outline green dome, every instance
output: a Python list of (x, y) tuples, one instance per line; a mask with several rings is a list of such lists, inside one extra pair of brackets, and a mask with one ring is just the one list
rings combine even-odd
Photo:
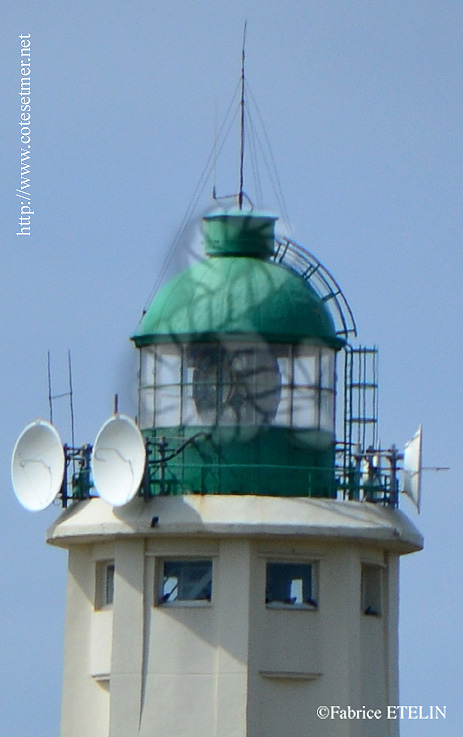
[(269, 342), (303, 342), (323, 343), (339, 349), (345, 342), (337, 336), (332, 318), (324, 303), (304, 279), (281, 265), (260, 258), (245, 256), (213, 256), (178, 274), (156, 296), (147, 310), (133, 339), (137, 346), (179, 339), (183, 341), (212, 340), (217, 338), (217, 334), (240, 338), (256, 333)]

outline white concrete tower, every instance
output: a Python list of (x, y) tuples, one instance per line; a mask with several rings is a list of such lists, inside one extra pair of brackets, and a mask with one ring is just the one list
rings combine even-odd
[[(138, 423), (146, 443), (147, 465), (140, 491), (125, 505), (115, 506), (70, 490), (71, 503), (49, 531), (48, 542), (68, 549), (69, 560), (61, 737), (325, 737), (391, 737), (398, 734), (398, 722), (386, 718), (386, 706), (398, 704), (398, 557), (422, 548), (422, 537), (397, 507), (399, 487), (396, 450), (381, 452), (368, 432), (376, 417), (354, 414), (352, 394), (362, 393), (364, 407), (375, 382), (354, 376), (356, 350), (346, 344), (353, 330), (346, 305), (319, 263), (294, 242), (274, 240), (274, 217), (239, 210), (205, 217), (206, 259), (173, 279), (154, 299), (133, 339), (140, 354)], [(336, 360), (340, 351), (347, 354), (344, 393), (344, 437), (338, 442), (335, 428)], [(381, 712), (381, 718), (320, 719), (316, 708), (333, 705)]]

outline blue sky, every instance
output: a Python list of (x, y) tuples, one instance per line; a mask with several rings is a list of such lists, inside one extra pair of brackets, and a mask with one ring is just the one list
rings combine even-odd
[[(0, 298), (2, 321), (0, 473), (4, 492), (2, 505), (0, 669), (3, 683), (1, 708), (3, 733), (43, 737), (58, 734), (65, 593), (66, 555), (44, 545), (44, 531), (59, 512), (58, 506), (34, 516), (18, 506), (11, 489), (9, 466), (14, 441), (25, 424), (39, 416), (47, 418), (47, 350), (51, 351), (55, 393), (66, 391), (67, 351), (72, 351), (77, 442), (91, 442), (112, 409), (112, 394), (120, 393), (122, 410), (132, 413), (135, 367), (129, 340), (178, 230), (213, 145), (215, 120), (222, 121), (239, 79), (240, 51), (244, 20), (248, 20), (247, 77), (271, 142), (294, 238), (312, 250), (338, 279), (353, 309), (362, 343), (380, 348), (380, 435), (383, 445), (402, 445), (424, 423), (424, 466), (450, 466), (450, 472), (424, 472), (422, 513), (417, 523), (427, 539), (425, 550), (402, 561), (401, 598), (401, 703), (448, 706), (447, 722), (402, 722), (402, 737), (460, 736), (463, 723), (460, 690), (462, 657), (461, 626), (462, 584), (460, 557), (462, 511), (460, 480), (463, 351), (458, 327), (462, 312), (462, 71), (463, 4), (451, 0), (273, 2), (252, 0), (221, 4), (205, 0), (160, 2), (43, 2), (4, 3), (2, 8), (0, 146), (2, 168), (0, 207), (2, 257)], [(19, 132), (20, 34), (31, 34), (31, 237), (18, 237), (20, 149)], [(219, 193), (236, 192), (238, 177), (238, 129), (236, 124), (217, 163), (216, 183)], [(56, 423), (64, 441), (71, 438), (64, 400), (56, 407)], [(211, 179), (198, 200), (195, 217), (210, 206)], [(279, 210), (271, 187), (264, 183), (264, 205)], [(170, 273), (182, 263), (182, 255), (174, 255)], [(254, 194), (248, 161), (246, 188)]]

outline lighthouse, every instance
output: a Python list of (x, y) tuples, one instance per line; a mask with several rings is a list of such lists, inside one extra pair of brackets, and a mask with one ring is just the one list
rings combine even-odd
[[(131, 339), (138, 354), (138, 413), (135, 421), (117, 414), (104, 426), (93, 447), (75, 450), (80, 470), (67, 479), (70, 452), (50, 461), (49, 445), (58, 448), (51, 425), (36, 423), (18, 443), (13, 461), (13, 477), (20, 500), (32, 509), (46, 505), (32, 500), (34, 480), (23, 481), (24, 468), (47, 470), (40, 489), (55, 475), (65, 510), (48, 531), (48, 543), (68, 550), (68, 567), (61, 737), (276, 737), (282, 734), (340, 737), (390, 737), (398, 734), (398, 722), (387, 718), (387, 706), (398, 704), (398, 613), (399, 557), (422, 548), (422, 537), (398, 506), (402, 455), (394, 447), (382, 451), (376, 441), (376, 351), (353, 346), (355, 322), (337, 283), (314, 256), (292, 241), (275, 237), (275, 216), (242, 208), (210, 212), (203, 220), (204, 258), (169, 281), (155, 296)], [(358, 718), (341, 718), (340, 710), (354, 710)], [(409, 468), (405, 491), (415, 483)], [(57, 484), (46, 493), (50, 502)]]

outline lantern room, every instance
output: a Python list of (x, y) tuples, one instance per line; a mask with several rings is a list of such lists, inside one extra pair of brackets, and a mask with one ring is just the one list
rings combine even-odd
[(334, 468), (336, 373), (336, 354), (346, 343), (335, 331), (334, 321), (325, 303), (306, 279), (288, 267), (275, 261), (275, 216), (239, 210), (204, 217), (205, 259), (173, 278), (152, 301), (133, 339), (140, 353), (138, 423), (155, 455), (161, 448), (161, 464), (147, 464), (151, 474), (148, 485), (150, 496), (159, 493), (235, 493), (334, 497)]

